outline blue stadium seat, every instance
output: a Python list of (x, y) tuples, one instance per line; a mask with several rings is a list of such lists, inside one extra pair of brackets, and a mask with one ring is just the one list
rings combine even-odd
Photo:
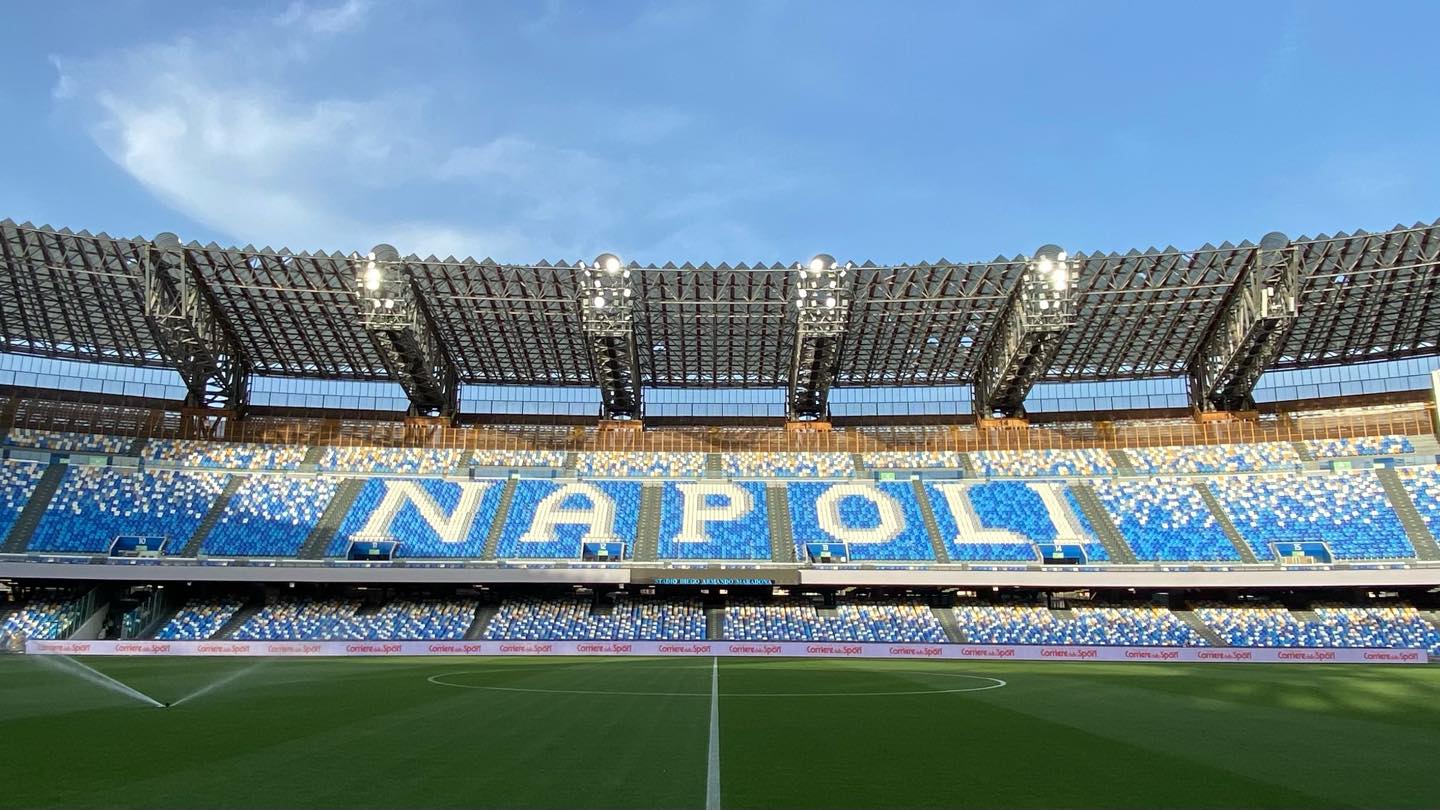
[(317, 466), (321, 472), (342, 472), (419, 475), (448, 473), (461, 466), (462, 451), (455, 449), (353, 446), (327, 448)]
[(1218, 477), (1208, 483), (1242, 537), (1248, 542), (1260, 560), (1274, 559), (1269, 543), (1284, 541), (1326, 541), (1335, 559), (1398, 559), (1414, 557), (1415, 552), (1390, 505), (1378, 477), (1372, 472), (1317, 475), (1280, 474)]
[(155, 638), (161, 640), (205, 640), (215, 635), (244, 605), (244, 599), (231, 596), (191, 598), (156, 632)]
[(1114, 462), (1103, 450), (1093, 449), (1063, 450), (1049, 450), (1017, 451), (980, 451), (970, 454), (978, 472), (985, 477), (1039, 477), (1094, 476), (1114, 473)]
[(1289, 442), (1263, 442), (1250, 444), (1231, 444), (1157, 447), (1129, 449), (1124, 451), (1137, 471), (1152, 473), (1211, 473), (1292, 469), (1301, 465), (1301, 457)]
[(619, 452), (599, 451), (578, 453), (576, 459), (576, 475), (583, 477), (699, 477), (704, 472), (705, 454), (693, 452)]
[(529, 597), (505, 600), (486, 628), (483, 638), (494, 640), (704, 640), (707, 632), (706, 616), (699, 600), (687, 599), (638, 598), (627, 594), (616, 594), (608, 612), (603, 614), (594, 612), (590, 598), (545, 598)]
[(203, 554), (217, 556), (296, 556), (338, 489), (338, 480), (328, 477), (298, 478), (268, 475), (253, 475), (247, 477), (229, 501), (201, 548)]
[[(1017, 481), (992, 481), (987, 483), (967, 484), (926, 482), (925, 487), (937, 525), (951, 558), (958, 561), (1036, 561), (1035, 543), (1074, 543), (1082, 546), (1089, 560), (1099, 562), (1108, 561), (1108, 555), (1076, 504), (1071, 493), (1063, 485)], [(944, 492), (948, 490), (964, 492), (961, 504), (962, 514), (955, 514)], [(1057, 526), (1046, 503), (1046, 497), (1051, 497), (1062, 524)], [(962, 526), (978, 527), (981, 532), (1004, 532), (988, 537), (983, 534), (972, 535), (969, 529), (962, 531)]]
[(183, 466), (221, 469), (276, 470), (298, 470), (307, 449), (299, 445), (284, 445), (232, 442), (215, 442), (191, 440), (171, 440), (158, 439), (147, 442), (144, 452), (146, 458), (173, 461)]
[(1182, 479), (1151, 478), (1146, 480), (1098, 480), (1092, 483), (1096, 496), (1140, 561), (1239, 561), (1240, 556), (1203, 499), (1190, 482)]
[(167, 536), (166, 554), (180, 553), (228, 481), (229, 474), (208, 472), (152, 471), (126, 472), (106, 467), (75, 467), (68, 470), (42, 516), (29, 545), (31, 551), (69, 552), (104, 552), (117, 535)]
[(832, 478), (851, 477), (855, 473), (853, 459), (848, 453), (761, 452), (721, 453), (721, 468), (726, 477), (789, 478)]
[[(771, 555), (768, 509), (765, 484), (757, 482), (696, 481), (683, 483), (665, 482), (662, 491), (658, 557), (664, 559), (769, 560)], [(694, 527), (702, 533), (695, 536), (682, 535), (685, 506), (703, 516), (708, 509), (719, 509), (722, 516), (727, 509), (739, 510), (747, 498), (750, 506), (737, 519), (702, 523)]]
[(478, 558), (482, 556), (504, 485), (499, 480), (456, 482), (432, 478), (373, 478), (366, 481), (344, 518), (326, 553), (333, 557), (344, 556), (351, 540), (368, 539), (393, 539), (401, 542), (396, 555), (407, 558)]
[[(562, 483), (549, 480), (523, 480), (518, 480), (497, 549), (497, 556), (502, 559), (539, 558), (579, 559), (581, 539), (613, 539), (634, 544), (640, 505), (641, 486), (638, 482), (596, 481)], [(588, 535), (588, 525), (575, 522), (592, 514), (599, 519), (604, 517), (609, 504), (614, 504), (612, 537), (604, 538)], [(554, 527), (552, 532), (544, 532), (546, 526)]]
[(1207, 646), (1205, 639), (1167, 609), (1153, 606), (1135, 607), (1084, 606), (1072, 608), (1072, 619), (1061, 618), (1046, 607), (1025, 605), (993, 605), (965, 602), (955, 608), (957, 623), (967, 642), (985, 644), (1050, 645), (1190, 646)]
[(766, 602), (738, 600), (731, 603), (724, 614), (723, 636), (725, 640), (946, 643), (948, 639), (943, 627), (930, 609), (919, 601), (838, 603), (832, 615), (823, 615), (811, 600), (793, 598)]
[[(811, 542), (839, 543), (848, 542), (849, 559), (853, 561), (929, 561), (936, 558), (910, 483), (889, 482), (820, 483), (808, 482), (789, 482), (787, 486), (792, 532), (797, 548), (797, 559), (806, 560), (805, 544)], [(835, 512), (822, 517), (820, 506), (823, 498), (834, 499)], [(881, 528), (888, 525), (893, 530), (885, 533)]]

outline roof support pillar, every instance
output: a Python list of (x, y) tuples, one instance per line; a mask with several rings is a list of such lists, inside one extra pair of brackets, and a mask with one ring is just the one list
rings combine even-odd
[(1221, 304), (1190, 360), (1188, 369), (1190, 401), (1198, 418), (1212, 418), (1217, 414), (1255, 411), (1253, 389), (1266, 368), (1278, 355), (1283, 338), (1296, 319), (1299, 287), (1299, 255), (1284, 234), (1271, 233), (1264, 237)]
[(1074, 276), (1080, 265), (1056, 245), (1045, 245), (1027, 263), (1019, 281), (1009, 294), (994, 328), (982, 350), (973, 391), (974, 412), (981, 420), (1024, 418), (1024, 401), (1035, 381), (1046, 373), (1058, 350), (1064, 334), (1075, 321)]
[(409, 275), (397, 250), (390, 245), (380, 244), (364, 257), (352, 256), (356, 271), (356, 288), (360, 301), (360, 318), (391, 375), (402, 387), (410, 401), (409, 415), (413, 417), (437, 417), (452, 421), (459, 412), (459, 375), (437, 334), (425, 302)]
[(607, 253), (597, 257), (593, 265), (582, 264), (578, 289), (578, 301), (581, 311), (581, 324), (602, 402), (602, 418), (614, 428), (620, 423), (643, 424), (643, 398), (638, 350), (634, 334), (634, 272), (613, 254)]
[(830, 254), (818, 254), (806, 265), (796, 267), (795, 338), (790, 367), (786, 406), (787, 422), (793, 430), (803, 425), (828, 427), (830, 419), (829, 396), (834, 380), (838, 375), (842, 341), (848, 324), (855, 280), (849, 266), (840, 266)]
[(251, 363), (240, 348), (236, 336), (225, 322), (213, 297), (188, 263), (178, 237), (171, 233), (158, 234), (145, 256), (142, 269), (143, 277), (145, 317), (164, 354), (177, 369), (187, 389), (186, 410), (209, 417), (241, 418), (248, 406)]

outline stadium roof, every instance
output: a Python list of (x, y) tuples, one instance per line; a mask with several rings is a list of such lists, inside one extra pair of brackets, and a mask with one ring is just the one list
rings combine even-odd
[[(1180, 376), (1236, 277), (1258, 247), (1245, 242), (1184, 251), (1171, 248), (1076, 255), (1076, 319), (1041, 382)], [(0, 333), (5, 351), (89, 361), (169, 367), (146, 312), (141, 263), (151, 242), (5, 222), (0, 222)], [(1302, 266), (1299, 312), (1271, 368), (1295, 368), (1436, 354), (1440, 333), (1440, 226), (1440, 221), (1385, 231), (1293, 239)], [(794, 265), (668, 265), (639, 267), (634, 320), (643, 385), (662, 387), (784, 387), (793, 340)], [(183, 247), (187, 267), (203, 286), (256, 374), (338, 379), (390, 379), (382, 356), (360, 322), (355, 269), (348, 255), (190, 244)], [(490, 260), (406, 257), (405, 266), (463, 383), (585, 386), (595, 382), (578, 306), (579, 264), (502, 265)], [(841, 351), (837, 386), (968, 385), (975, 373), (978, 356), (1027, 260), (1000, 258), (987, 262), (935, 262), (895, 266), (857, 265), (855, 297)]]

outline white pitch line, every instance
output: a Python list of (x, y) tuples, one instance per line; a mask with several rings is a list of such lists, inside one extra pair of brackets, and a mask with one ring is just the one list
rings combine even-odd
[(706, 810), (721, 810), (720, 780), (719, 716), (718, 712), (718, 657), (713, 657), (712, 662), (712, 684), (711, 695), (706, 796)]

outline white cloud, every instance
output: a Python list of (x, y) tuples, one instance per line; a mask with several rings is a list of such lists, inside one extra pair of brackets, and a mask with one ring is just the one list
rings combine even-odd
[(335, 6), (318, 7), (302, 2), (292, 2), (283, 13), (278, 16), (275, 21), (278, 26), (298, 28), (312, 33), (325, 35), (349, 32), (363, 27), (372, 4), (366, 0), (346, 0)]
[[(424, 95), (306, 98), (298, 78), (325, 55), (345, 52), (372, 11), (367, 3), (350, 0), (331, 7), (292, 4), (280, 16), (228, 31), (225, 37), (196, 35), (74, 59), (57, 57), (56, 103), (77, 113), (107, 156), (165, 204), (235, 242), (316, 250), (364, 250), (381, 240), (418, 254), (491, 256), (505, 262), (586, 257), (602, 249), (728, 250), (753, 254), (752, 246), (734, 244), (749, 232), (728, 210), (752, 191), (731, 189), (733, 170), (716, 159), (669, 167), (650, 163), (648, 147), (689, 127), (690, 118), (676, 109), (643, 107), (610, 111), (606, 142), (620, 152), (610, 156), (514, 131), (447, 145), (449, 114), (428, 109)], [(647, 224), (661, 232), (637, 239), (650, 245), (621, 245), (618, 231)], [(656, 195), (677, 202), (670, 210), (656, 204)]]

